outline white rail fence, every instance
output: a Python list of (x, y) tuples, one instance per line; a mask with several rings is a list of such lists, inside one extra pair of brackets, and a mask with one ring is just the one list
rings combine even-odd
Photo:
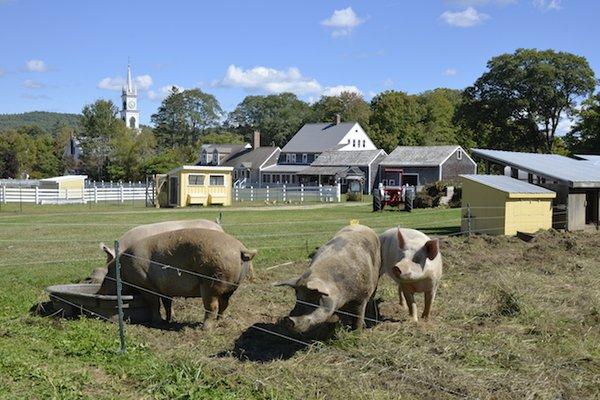
[(307, 202), (341, 202), (341, 187), (339, 184), (335, 186), (326, 186), (322, 185), (316, 186), (285, 186), (271, 187), (267, 186), (263, 188), (256, 188), (252, 186), (248, 186), (244, 188), (234, 187), (232, 196), (234, 202), (254, 202), (283, 203), (296, 202), (300, 203)]
[(0, 186), (0, 203), (4, 204), (11, 203), (57, 204), (85, 203), (92, 202), (94, 203), (112, 201), (110, 202), (122, 202), (140, 200), (145, 200), (151, 195), (145, 187), (128, 187), (124, 186), (99, 188), (93, 187), (82, 189), (52, 189), (26, 188)]

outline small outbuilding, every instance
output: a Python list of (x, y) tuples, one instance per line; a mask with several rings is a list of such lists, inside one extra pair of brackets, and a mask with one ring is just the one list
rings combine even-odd
[(218, 205), (231, 206), (232, 182), (232, 174), (233, 168), (224, 166), (208, 166), (184, 165), (170, 171), (165, 175), (157, 177), (157, 181), (156, 185), (158, 193), (159, 205), (162, 207), (185, 207), (191, 205)]
[(66, 175), (48, 178), (39, 180), (39, 189), (53, 189), (66, 190), (64, 189), (73, 190), (78, 190), (83, 191), (85, 187), (85, 180), (87, 179), (87, 175)]
[(556, 192), (516, 179), (502, 175), (461, 175), (463, 213), (461, 230), (465, 232), (507, 235), (514, 235), (518, 232), (533, 233), (539, 230), (552, 228), (553, 208), (553, 201), (556, 196)]

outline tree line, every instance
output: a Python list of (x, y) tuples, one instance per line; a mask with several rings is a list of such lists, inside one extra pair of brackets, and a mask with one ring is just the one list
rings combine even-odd
[[(118, 108), (110, 100), (99, 100), (82, 108), (81, 129), (63, 125), (50, 132), (31, 126), (10, 129), (0, 136), (0, 175), (4, 177), (28, 173), (33, 177), (74, 170), (88, 174), (92, 179), (139, 180), (150, 174), (164, 172), (182, 163), (197, 161), (200, 145), (204, 143), (242, 143), (250, 140), (255, 129), (261, 132), (263, 145), (283, 146), (304, 123), (333, 121), (336, 114), (340, 114), (343, 121), (358, 121), (377, 146), (389, 152), (399, 145), (429, 145), (458, 144), (468, 149), (475, 147), (546, 153), (600, 153), (600, 94), (594, 94), (597, 84), (594, 72), (585, 58), (569, 53), (550, 50), (520, 49), (513, 53), (496, 56), (488, 62), (486, 71), (470, 86), (463, 90), (440, 88), (417, 94), (391, 90), (380, 93), (367, 102), (360, 94), (345, 92), (337, 96), (324, 96), (310, 105), (291, 93), (246, 96), (230, 113), (225, 113), (214, 96), (199, 89), (180, 90), (174, 87), (151, 118), (154, 128), (144, 127), (140, 133), (127, 129), (118, 116)], [(82, 148), (82, 155), (78, 165), (67, 158), (61, 149), (69, 136), (76, 136)], [(560, 124), (567, 117), (575, 122), (565, 136), (558, 136)]]

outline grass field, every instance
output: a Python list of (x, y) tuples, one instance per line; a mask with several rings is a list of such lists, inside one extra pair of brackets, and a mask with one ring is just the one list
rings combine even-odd
[[(306, 256), (353, 218), (379, 231), (399, 224), (440, 236), (458, 231), (460, 210), (371, 213), (368, 205), (334, 206), (299, 209), (295, 207), (274, 208), (163, 210), (109, 206), (54, 206), (30, 208), (23, 214), (4, 208), (0, 214), (0, 398), (189, 399), (396, 398), (600, 398), (600, 236), (596, 234), (545, 233), (530, 244), (513, 238), (477, 237), (450, 237), (442, 243), (445, 273), (430, 322), (412, 323), (398, 306), (395, 288), (388, 278), (382, 279), (378, 293), (384, 322), (360, 333), (339, 329), (332, 340), (305, 346), (263, 331), (286, 333), (276, 322), (294, 306), (293, 291), (269, 286), (272, 281), (297, 275), (307, 266)], [(139, 224), (176, 219), (200, 218), (215, 219), (221, 210), (224, 229), (260, 252), (255, 261), (256, 278), (244, 283), (233, 295), (228, 316), (210, 332), (199, 330), (202, 315), (200, 299), (179, 299), (175, 305), (175, 322), (169, 330), (127, 324), (127, 354), (118, 355), (117, 325), (94, 319), (66, 320), (33, 316), (28, 311), (36, 302), (48, 300), (42, 289), (51, 284), (75, 282), (87, 276), (91, 269), (103, 264), (98, 242), (111, 242), (125, 231)]]

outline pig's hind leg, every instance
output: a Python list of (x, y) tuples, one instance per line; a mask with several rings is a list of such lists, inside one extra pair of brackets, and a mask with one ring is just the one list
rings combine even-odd
[(203, 285), (201, 291), (201, 295), (203, 302), (205, 313), (203, 329), (210, 329), (214, 323), (214, 320), (216, 320), (218, 314), (219, 304), (219, 299), (214, 293), (207, 285)]
[(161, 297), (161, 299), (163, 306), (165, 310), (165, 314), (166, 322), (170, 323), (172, 321), (173, 315), (173, 308), (172, 303), (173, 303), (172, 299), (164, 297)]
[(357, 330), (361, 330), (364, 328), (365, 324), (365, 316), (366, 310), (369, 300), (368, 298), (361, 303), (357, 304), (359, 305), (355, 308), (355, 314), (356, 312), (353, 328)]
[(152, 324), (161, 324), (162, 320), (160, 312), (160, 298), (156, 295), (145, 292), (141, 294), (142, 297), (145, 302), (150, 310), (151, 314), (151, 320)]
[(232, 293), (226, 293), (219, 296), (218, 301), (218, 314), (217, 319), (219, 319), (223, 318), (223, 315), (229, 304), (229, 300)]

